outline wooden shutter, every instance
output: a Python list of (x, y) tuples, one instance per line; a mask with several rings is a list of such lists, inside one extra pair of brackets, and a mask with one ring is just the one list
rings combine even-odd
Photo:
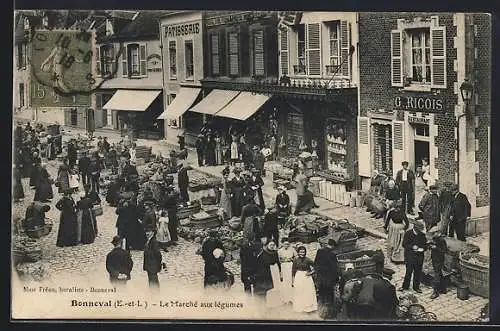
[(316, 23), (312, 24), (307, 24), (306, 35), (306, 45), (307, 69), (308, 75), (321, 75), (321, 36), (321, 27), (320, 23)]
[(280, 72), (280, 76), (287, 75), (289, 74), (289, 59), (288, 54), (289, 56), (288, 47), (288, 29), (280, 29), (278, 33), (279, 33), (279, 50)]
[(146, 44), (141, 44), (139, 47), (139, 61), (140, 75), (143, 76), (147, 76), (146, 59), (147, 55), (146, 48)]
[(121, 53), (122, 61), (122, 76), (124, 77), (128, 77), (128, 50), (126, 45), (122, 46), (122, 55)]
[(340, 53), (341, 57), (341, 63), (343, 63), (341, 70), (341, 74), (346, 77), (350, 77), (351, 65), (351, 59), (349, 54), (349, 50), (351, 45), (350, 34), (350, 24), (346, 21), (340, 21), (340, 39), (341, 49)]
[(115, 57), (115, 47), (114, 45), (110, 45), (109, 48), (110, 59), (109, 60), (111, 64), (110, 69), (111, 67), (111, 76), (112, 78), (115, 74), (117, 69), (117, 63)]
[(220, 73), (220, 49), (219, 34), (212, 34), (211, 37), (211, 70), (213, 75), (219, 75)]
[(370, 124), (370, 118), (366, 117), (358, 117), (358, 167), (359, 175), (366, 177), (371, 177), (371, 147)]
[(228, 34), (229, 62), (229, 74), (232, 75), (238, 75), (239, 73), (239, 44), (238, 35), (236, 32), (232, 32)]
[(102, 94), (97, 94), (99, 93), (95, 94), (96, 98), (96, 109), (102, 109), (103, 104), (102, 103)]
[(443, 25), (443, 27), (439, 27), (431, 28), (430, 32), (431, 46), (431, 87), (436, 88), (446, 88), (447, 84), (446, 75), (446, 29)]
[(97, 46), (96, 49), (96, 71), (97, 77), (100, 77), (101, 75), (101, 59), (100, 50), (100, 46)]
[(254, 31), (253, 34), (253, 39), (254, 61), (254, 74), (258, 76), (262, 76), (265, 75), (264, 49), (264, 32), (262, 31)]
[[(71, 110), (69, 109), (65, 109), (64, 112), (64, 125), (67, 126), (71, 126)], [(99, 49), (98, 46), (97, 49)]]
[(392, 142), (393, 153), (392, 157), (393, 161), (393, 175), (396, 176), (397, 171), (401, 168), (401, 164), (405, 159), (405, 134), (404, 129), (405, 121), (393, 121), (392, 126), (392, 136), (393, 144)]
[(392, 86), (403, 87), (402, 60), (402, 30), (393, 30), (391, 33), (391, 80)]

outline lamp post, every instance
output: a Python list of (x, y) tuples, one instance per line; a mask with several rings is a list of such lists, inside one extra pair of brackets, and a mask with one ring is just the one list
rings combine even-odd
[(466, 77), (460, 86), (460, 91), (462, 99), (464, 102), (464, 109), (462, 113), (458, 115), (457, 120), (457, 175), (458, 173), (457, 180), (457, 184), (460, 185), (460, 122), (462, 117), (466, 116), (469, 112), (469, 105), (472, 98), (474, 87)]

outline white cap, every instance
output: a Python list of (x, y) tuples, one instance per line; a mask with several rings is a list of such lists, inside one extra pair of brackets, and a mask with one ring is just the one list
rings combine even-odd
[(222, 249), (218, 248), (215, 248), (213, 252), (213, 256), (217, 259), (219, 259), (222, 255), (223, 257), (224, 253)]

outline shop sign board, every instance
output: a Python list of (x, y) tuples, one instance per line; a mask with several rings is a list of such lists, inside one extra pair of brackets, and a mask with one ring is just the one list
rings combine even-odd
[(443, 99), (431, 97), (407, 96), (396, 96), (394, 99), (394, 105), (395, 109), (399, 110), (403, 110), (434, 113), (437, 112), (444, 112), (445, 108)]

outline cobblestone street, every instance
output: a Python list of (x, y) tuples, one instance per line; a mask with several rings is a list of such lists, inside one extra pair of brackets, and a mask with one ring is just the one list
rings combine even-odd
[[(116, 219), (115, 208), (109, 207), (103, 199), (104, 214), (98, 217), (98, 236), (93, 244), (60, 248), (55, 246), (59, 222), (59, 212), (54, 206), (60, 197), (54, 186), (54, 198), (47, 216), (55, 222), (51, 233), (40, 240), (43, 251), (43, 260), (51, 280), (81, 277), (97, 282), (107, 282), (108, 277), (105, 267), (106, 254), (113, 248), (110, 242), (116, 232)], [(194, 254), (200, 245), (180, 238), (179, 245), (168, 248), (168, 252), (161, 253), (168, 267), (159, 274), (162, 293), (172, 289), (183, 288), (202, 291), (203, 284), (203, 262), (201, 256)], [(455, 288), (450, 288), (447, 293), (434, 300), (429, 299), (433, 288), (422, 285), (423, 294), (414, 293), (426, 310), (435, 313), (440, 321), (471, 321), (479, 317), (481, 308), (487, 303), (487, 299), (471, 295), (470, 299), (466, 301), (458, 300)], [(373, 248), (384, 244), (385, 235), (382, 230), (382, 221), (370, 219), (370, 214), (360, 208), (350, 208), (317, 198), (317, 202), (321, 207), (315, 211), (320, 215), (336, 219), (345, 218), (359, 226), (367, 229), (372, 235), (359, 239), (357, 244), (358, 248)], [(147, 289), (147, 275), (142, 269), (143, 260), (141, 251), (132, 251), (134, 266), (131, 276), (132, 280), (126, 285), (141, 292)], [(13, 216), (23, 217), (27, 204), (33, 200), (34, 191), (28, 187), (28, 179), (22, 179), (26, 196), (24, 201), (14, 204)], [(318, 319), (316, 315), (306, 315), (294, 314), (288, 306), (275, 314), (271, 312), (266, 318)], [(238, 261), (234, 260), (225, 264), (235, 273), (236, 282), (232, 290), (236, 293), (243, 293), (243, 288), (240, 281)], [(153, 147), (153, 153), (167, 154), (168, 148), (164, 142), (138, 140), (137, 145), (149, 145)], [(489, 232), (480, 236), (468, 238), (468, 242), (481, 246), (482, 253), (487, 255), (489, 236)], [(391, 264), (387, 262), (387, 266), (396, 271), (392, 281), (397, 288), (401, 284), (405, 271), (404, 266)], [(265, 177), (265, 196), (268, 207), (276, 195), (269, 178)], [(56, 177), (58, 164), (56, 160), (48, 163), (47, 168), (53, 179)], [(223, 167), (210, 167), (199, 170), (215, 175), (219, 175)], [(316, 253), (317, 243), (307, 244), (309, 257), (313, 259)], [(120, 138), (115, 134), (99, 133), (95, 135), (107, 136), (111, 143)], [(194, 153), (190, 152), (188, 160), (194, 166)], [(294, 204), (295, 198), (294, 192), (290, 190), (289, 194)]]

